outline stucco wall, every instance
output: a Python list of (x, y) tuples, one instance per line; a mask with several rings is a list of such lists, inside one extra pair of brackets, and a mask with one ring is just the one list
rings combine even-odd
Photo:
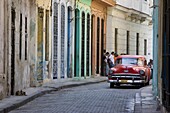
[[(96, 73), (97, 61), (96, 63), (97, 59), (96, 61), (97, 57), (97, 41), (96, 43), (97, 37), (97, 19), (99, 16), (100, 22), (100, 38), (99, 36), (100, 41), (98, 42), (100, 42), (99, 53), (100, 54), (99, 59), (101, 59), (101, 53), (102, 55), (101, 51), (102, 53), (101, 48), (102, 45), (105, 50), (106, 48), (106, 27), (107, 15), (106, 17), (107, 13), (107, 7), (104, 2), (94, 1), (92, 1), (91, 8), (92, 11), (91, 12), (94, 17), (93, 20), (93, 29), (92, 27), (93, 31), (92, 33), (93, 37), (93, 39), (92, 43), (93, 41), (92, 47), (93, 55), (91, 55), (92, 57), (92, 74), (95, 75)], [(104, 33), (103, 42), (101, 42), (101, 22), (102, 18), (104, 21)], [(99, 68), (101, 69), (101, 60), (99, 60), (99, 66), (100, 64)], [(100, 72), (99, 73), (102, 71), (100, 70), (99, 70)]]
[(117, 50), (118, 54), (125, 53), (126, 53), (126, 41), (127, 31), (131, 32), (130, 33), (129, 46), (129, 54), (136, 54), (136, 33), (139, 33), (139, 53), (140, 55), (144, 55), (144, 39), (147, 39), (147, 54), (146, 56), (148, 60), (151, 58), (152, 58), (152, 26), (148, 26), (148, 20), (145, 21), (147, 22), (141, 23), (137, 21), (130, 21), (126, 19), (126, 13), (120, 10), (118, 10), (115, 8), (109, 8), (108, 12), (107, 21), (107, 34), (106, 45), (107, 51), (112, 52), (110, 51), (115, 51), (115, 28), (118, 28), (117, 43)]
[(142, 12), (146, 14), (151, 15), (152, 12), (149, 7), (150, 7), (153, 0), (146, 0), (148, 1), (142, 0), (127, 0), (126, 2), (123, 0), (116, 0), (116, 4), (121, 5), (121, 6), (136, 10), (137, 11)]
[[(29, 41), (30, 40), (28, 40), (30, 36), (29, 34), (30, 30), (29, 26), (30, 14), (30, 4), (29, 0), (16, 0), (12, 1), (8, 1), (8, 15), (9, 17), (8, 22), (9, 28), (7, 32), (8, 32), (8, 49), (9, 47), (8, 56), (8, 63), (9, 67), (8, 68), (8, 72), (9, 76), (8, 83), (11, 84), (11, 48), (12, 50), (11, 43), (13, 43), (14, 42), (11, 42), (11, 38), (11, 8), (12, 6), (15, 10), (15, 43), (14, 41), (15, 48), (14, 53), (15, 51), (15, 67), (14, 84), (14, 92), (15, 92), (24, 88), (26, 88), (30, 86), (30, 73), (29, 60), (29, 55), (25, 56), (25, 52), (27, 48), (27, 54), (29, 50), (29, 44), (26, 49), (25, 43), (26, 39), (25, 26), (25, 17), (27, 17), (27, 38), (27, 45)], [(22, 38), (21, 42), (22, 46), (21, 47), (21, 52), (20, 49), (20, 16), (22, 13)], [(26, 57), (28, 58), (26, 61), (25, 58)], [(20, 57), (20, 52), (21, 54), (21, 60)]]
[(7, 81), (6, 77), (7, 79), (5, 72), (5, 68), (6, 70), (5, 65), (6, 62), (5, 59), (6, 61), (5, 56), (6, 52), (5, 45), (5, 40), (6, 42), (5, 37), (5, 10), (6, 10), (5, 8), (6, 4), (5, 6), (5, 1), (3, 0), (1, 0), (0, 9), (0, 27), (1, 25), (0, 30), (0, 99), (4, 98), (5, 97), (7, 92), (6, 91), (6, 86), (7, 82), (6, 79)]
[(4, 12), (4, 1), (2, 0), (0, 6), (0, 27), (1, 25), (0, 30), (0, 74), (3, 74), (4, 70), (4, 31), (5, 33), (4, 28), (4, 15), (5, 17)]

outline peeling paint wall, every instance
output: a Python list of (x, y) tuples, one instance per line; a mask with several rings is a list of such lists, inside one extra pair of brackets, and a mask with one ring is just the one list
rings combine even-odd
[[(34, 55), (33, 55), (31, 60), (35, 61), (34, 60), (34, 59), (36, 60), (35, 69), (35, 73), (36, 73), (33, 78), (37, 78), (35, 79), (40, 83), (42, 83), (46, 81), (47, 80), (52, 78), (51, 75), (51, 56), (51, 0), (36, 0), (35, 4), (36, 6), (36, 18), (35, 22), (36, 22), (35, 28), (36, 30), (35, 35), (35, 39), (31, 40), (36, 42), (34, 50), (36, 51)], [(48, 41), (48, 50), (46, 50), (46, 45)], [(49, 12), (48, 19), (48, 23), (47, 20), (47, 12)], [(48, 31), (49, 35), (48, 33), (48, 39), (46, 39), (47, 33)], [(46, 58), (46, 55), (48, 55), (48, 58)], [(48, 29), (46, 28), (47, 26), (48, 24)]]
[[(30, 87), (30, 74), (31, 70), (30, 65), (30, 53), (29, 55), (30, 48), (30, 44), (29, 46), (31, 36), (30, 33), (30, 16), (31, 12), (30, 11), (31, 7), (31, 3), (35, 0), (12, 0), (14, 1), (8, 0), (8, 11), (7, 13), (9, 18), (8, 19), (8, 32), (8, 47), (8, 76), (8, 94), (15, 94), (16, 91), (26, 88)], [(14, 35), (13, 35), (11, 30), (12, 28), (11, 22), (12, 24), (12, 22), (12, 17), (13, 19), (15, 23), (15, 27), (14, 25), (13, 28), (15, 28)], [(12, 9), (14, 10), (15, 14), (15, 15), (13, 18), (12, 15)], [(15, 40), (14, 41), (12, 40), (11, 42), (11, 40), (13, 36)], [(14, 69), (14, 73), (12, 73), (11, 69)], [(14, 77), (13, 82), (12, 81), (12, 76)], [(12, 50), (14, 50), (14, 53), (12, 53)], [(13, 44), (14, 46), (14, 47), (12, 46)], [(11, 92), (12, 90), (13, 92), (13, 93)]]
[(5, 16), (6, 18), (5, 12), (6, 8), (5, 10), (6, 7), (5, 0), (1, 0), (0, 9), (0, 27), (1, 25), (0, 30), (0, 99), (4, 98), (5, 97), (7, 93), (6, 89), (7, 85), (6, 87), (7, 81), (7, 77), (5, 71), (6, 73), (5, 69), (6, 69), (5, 65), (6, 61), (5, 56), (6, 52), (5, 45), (6, 42), (5, 37)]

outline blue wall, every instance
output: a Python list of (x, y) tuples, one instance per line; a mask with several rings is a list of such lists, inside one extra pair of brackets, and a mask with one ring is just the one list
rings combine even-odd
[(159, 0), (154, 0), (153, 3), (154, 1), (153, 5), (154, 3), (153, 12), (153, 76), (152, 81), (154, 96), (158, 96), (158, 4)]

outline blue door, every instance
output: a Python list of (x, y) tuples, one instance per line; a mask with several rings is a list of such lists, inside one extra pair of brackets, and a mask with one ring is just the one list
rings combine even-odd
[(67, 77), (70, 78), (71, 78), (71, 72), (70, 74), (71, 70), (70, 72), (71, 68), (70, 61), (71, 56), (70, 52), (71, 48), (71, 7), (68, 7), (68, 36), (67, 49)]

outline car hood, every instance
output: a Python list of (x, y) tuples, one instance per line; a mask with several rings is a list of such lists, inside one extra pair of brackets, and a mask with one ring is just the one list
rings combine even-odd
[(143, 66), (131, 65), (120, 65), (120, 64), (115, 66), (111, 69), (114, 70), (114, 73), (130, 73), (139, 74), (139, 70), (144, 70), (144, 67)]

